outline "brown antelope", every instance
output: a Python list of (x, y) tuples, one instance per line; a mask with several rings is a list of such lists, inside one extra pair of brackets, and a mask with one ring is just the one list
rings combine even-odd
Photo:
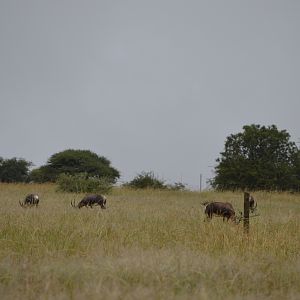
[(74, 202), (71, 202), (72, 207), (80, 208), (84, 206), (85, 207), (87, 208), (88, 206), (92, 209), (93, 205), (99, 205), (102, 209), (106, 209), (106, 202), (107, 200), (105, 196), (93, 194), (94, 195), (89, 195), (85, 197), (76, 205), (74, 199)]
[(20, 206), (24, 208), (36, 206), (37, 207), (39, 203), (39, 196), (36, 194), (30, 194), (28, 195), (27, 195), (23, 202), (19, 201)]
[(257, 207), (257, 203), (252, 195), (250, 195), (249, 198), (249, 208), (251, 212), (251, 213), (255, 212), (255, 211)]
[(212, 219), (213, 215), (215, 215), (223, 217), (223, 222), (225, 219), (230, 220), (236, 222), (237, 220), (235, 215), (235, 211), (231, 203), (215, 202), (207, 202), (201, 204), (205, 206), (205, 213), (207, 217), (207, 219)]

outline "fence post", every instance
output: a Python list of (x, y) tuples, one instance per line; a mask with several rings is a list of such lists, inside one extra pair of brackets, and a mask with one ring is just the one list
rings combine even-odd
[(249, 200), (250, 194), (246, 192), (244, 192), (244, 217), (243, 215), (244, 223), (244, 233), (249, 233)]

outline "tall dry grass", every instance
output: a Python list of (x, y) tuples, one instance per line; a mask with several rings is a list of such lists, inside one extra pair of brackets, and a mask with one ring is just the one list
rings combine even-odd
[[(251, 220), (250, 236), (244, 235), (242, 224), (237, 226), (230, 223), (223, 223), (221, 218), (216, 218), (211, 222), (203, 222), (204, 216), (201, 202), (214, 200), (229, 201), (238, 209), (242, 210), (244, 197), (241, 193), (142, 191), (115, 189), (108, 199), (108, 210), (102, 210), (98, 207), (91, 209), (73, 209), (69, 202), (75, 198), (78, 202), (83, 195), (56, 193), (54, 185), (12, 185), (0, 184), (0, 299), (300, 299), (300, 242), (299, 237), (300, 195), (269, 193), (262, 192), (253, 194), (258, 201), (260, 216)], [(41, 197), (40, 208), (22, 209), (17, 202), (30, 192), (37, 192)]]

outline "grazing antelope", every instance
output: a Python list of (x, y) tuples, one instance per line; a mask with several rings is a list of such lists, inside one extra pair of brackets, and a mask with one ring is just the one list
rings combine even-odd
[(19, 201), (20, 206), (24, 208), (36, 206), (37, 207), (39, 203), (39, 196), (36, 194), (30, 194), (28, 195), (27, 195), (23, 202)]
[(105, 196), (93, 194), (94, 195), (89, 195), (83, 198), (76, 206), (75, 201), (74, 199), (73, 203), (71, 200), (71, 206), (74, 207), (79, 208), (79, 209), (84, 206), (87, 208), (88, 206), (91, 208), (95, 205), (99, 205), (102, 209), (106, 209), (106, 202), (107, 200)]
[(251, 213), (255, 212), (255, 211), (257, 207), (257, 203), (254, 198), (254, 197), (250, 195), (249, 198), (249, 208), (251, 212)]
[(201, 204), (205, 206), (205, 213), (207, 217), (207, 219), (212, 219), (213, 215), (215, 215), (223, 217), (223, 222), (225, 219), (230, 220), (236, 222), (235, 210), (231, 204), (232, 203), (214, 202), (207, 202)]

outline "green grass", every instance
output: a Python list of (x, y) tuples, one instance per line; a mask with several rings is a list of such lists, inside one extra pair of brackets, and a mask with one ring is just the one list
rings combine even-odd
[[(91, 209), (73, 209), (69, 203), (75, 198), (78, 202), (84, 195), (56, 193), (54, 185), (14, 185), (0, 184), (0, 299), (300, 299), (300, 221), (300, 195), (261, 192), (253, 194), (258, 201), (260, 217), (252, 218), (250, 222), (250, 235), (243, 234), (243, 226), (223, 223), (221, 218), (216, 218), (211, 222), (203, 222), (204, 216), (202, 202), (215, 200), (231, 202), (237, 209), (242, 210), (243, 204), (243, 193), (143, 191), (133, 191), (122, 189), (116, 189), (108, 197), (108, 210), (102, 210), (98, 207)], [(41, 198), (39, 208), (22, 209), (17, 202), (30, 192), (37, 192)]]

